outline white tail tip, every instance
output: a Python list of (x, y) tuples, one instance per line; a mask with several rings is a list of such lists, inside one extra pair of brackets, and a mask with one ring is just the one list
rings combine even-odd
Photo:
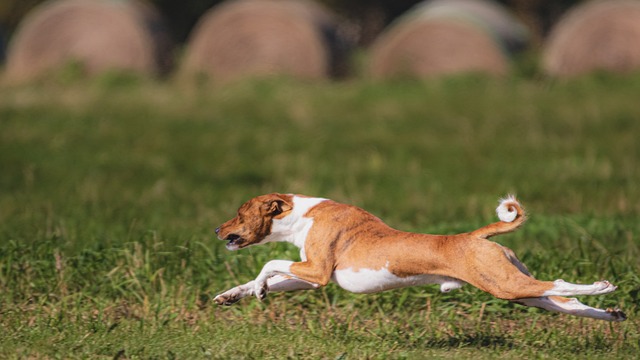
[(506, 222), (512, 222), (517, 218), (518, 212), (516, 206), (520, 206), (514, 195), (508, 195), (506, 198), (500, 199), (500, 203), (496, 210), (497, 215), (501, 221)]

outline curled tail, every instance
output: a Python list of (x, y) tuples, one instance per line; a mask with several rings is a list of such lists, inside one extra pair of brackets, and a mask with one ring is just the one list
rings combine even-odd
[(474, 236), (486, 239), (491, 237), (497, 235), (514, 231), (526, 221), (526, 215), (522, 207), (513, 195), (508, 195), (507, 197), (500, 200), (500, 204), (496, 209), (496, 213), (501, 221), (482, 227), (470, 233)]

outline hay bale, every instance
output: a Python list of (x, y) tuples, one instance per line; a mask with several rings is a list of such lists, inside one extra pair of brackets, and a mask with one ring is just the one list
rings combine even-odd
[(188, 43), (183, 66), (187, 73), (205, 73), (217, 80), (230, 80), (247, 76), (260, 76), (274, 74), (282, 74), (302, 78), (313, 79), (341, 75), (345, 69), (345, 43), (338, 34), (336, 18), (316, 2), (299, 0), (236, 0), (223, 3), (209, 10), (198, 23)]
[(376, 78), (386, 78), (400, 75), (422, 77), (465, 72), (480, 72), (498, 75), (505, 74), (509, 67), (509, 54), (523, 48), (528, 40), (528, 30), (497, 3), (479, 0), (435, 0), (419, 4), (392, 24), (372, 46), (370, 72)]
[(553, 29), (545, 45), (543, 57), (543, 68), (550, 75), (561, 77), (568, 77), (586, 73), (596, 70), (602, 70), (621, 73), (625, 73), (640, 68), (640, 1), (618, 0), (616, 1), (593, 1), (576, 6), (565, 15)]
[(61, 0), (46, 2), (35, 9), (22, 21), (8, 49), (6, 71), (8, 79), (19, 80), (28, 80), (71, 62), (77, 62), (90, 75), (113, 69), (139, 72), (145, 74), (158, 74), (167, 71), (171, 63), (171, 42), (159, 15), (150, 5), (138, 1), (110, 0)]

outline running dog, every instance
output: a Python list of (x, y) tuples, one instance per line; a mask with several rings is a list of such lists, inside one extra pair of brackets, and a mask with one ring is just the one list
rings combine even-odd
[(269, 242), (290, 242), (299, 248), (301, 261), (270, 260), (254, 280), (221, 293), (213, 299), (219, 305), (230, 305), (247, 296), (255, 296), (262, 301), (268, 293), (319, 288), (333, 281), (346, 290), (356, 293), (373, 293), (403, 287), (438, 283), (441, 291), (446, 292), (459, 288), (468, 283), (499, 298), (525, 305), (578, 316), (610, 321), (625, 321), (627, 316), (620, 310), (592, 308), (566, 296), (607, 294), (618, 288), (607, 281), (599, 281), (589, 285), (572, 284), (562, 280), (548, 281), (537, 281), (511, 250), (487, 239), (494, 236), (514, 231), (526, 221), (525, 212), (515, 197), (509, 196), (501, 200), (496, 210), (500, 221), (467, 233), (452, 235), (432, 235), (405, 232), (393, 229), (371, 214), (357, 207), (321, 198), (276, 193), (254, 197), (240, 207), (236, 217), (226, 222), (215, 230), (219, 239), (227, 241), (226, 248), (232, 251)]

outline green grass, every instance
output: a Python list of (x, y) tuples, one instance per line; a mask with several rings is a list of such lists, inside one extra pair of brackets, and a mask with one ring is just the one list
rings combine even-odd
[[(318, 358), (341, 359), (380, 358), (633, 358), (640, 349), (639, 295), (640, 136), (639, 77), (596, 76), (559, 83), (543, 80), (464, 77), (430, 81), (303, 83), (286, 80), (253, 81), (223, 87), (174, 81), (156, 82), (111, 75), (92, 81), (59, 78), (29, 86), (0, 85), (0, 324), (0, 357), (33, 358)], [(256, 195), (276, 191), (322, 196), (364, 207), (398, 229), (434, 233), (466, 232), (494, 220), (497, 198), (515, 191), (531, 215), (523, 230), (495, 239), (514, 249), (537, 277), (587, 283), (606, 278), (620, 287), (611, 295), (580, 299), (591, 306), (624, 308), (630, 320), (614, 324), (554, 314), (503, 302), (468, 286), (446, 295), (433, 286), (399, 290), (373, 295), (352, 295), (331, 284), (320, 291), (270, 295), (263, 304), (248, 298), (230, 308), (213, 307), (209, 299), (220, 291), (253, 278), (267, 260), (278, 258), (296, 259), (298, 252), (284, 244), (272, 244), (231, 253), (214, 236), (212, 229), (233, 216), (239, 204)]]

